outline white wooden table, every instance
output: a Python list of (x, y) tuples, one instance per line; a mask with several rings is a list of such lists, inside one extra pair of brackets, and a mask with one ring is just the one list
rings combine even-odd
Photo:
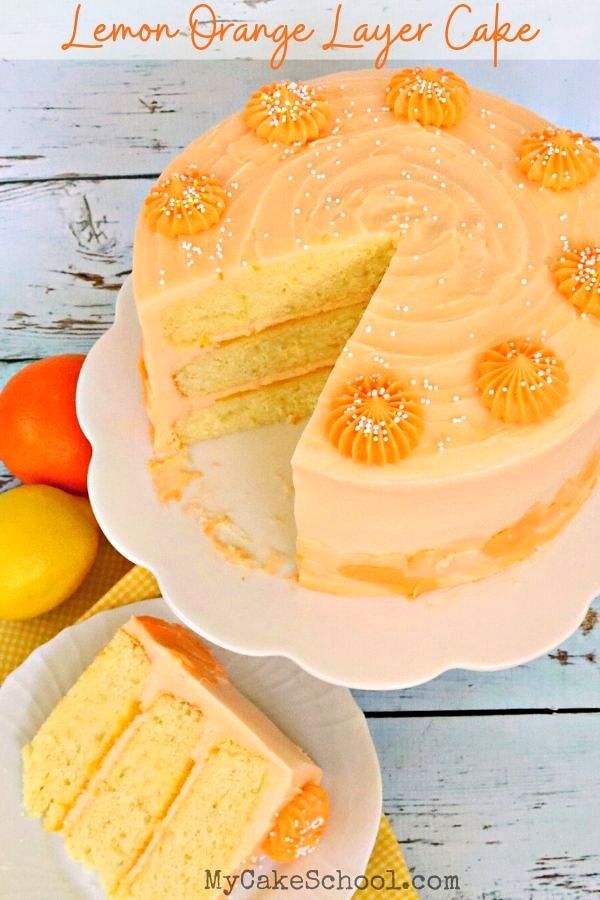
[[(457, 670), (417, 689), (390, 693), (357, 692), (378, 747), (385, 785), (385, 811), (391, 815), (408, 861), (415, 872), (435, 878), (421, 896), (451, 900), (575, 900), (600, 895), (600, 626), (593, 609), (575, 636), (561, 648), (531, 664), (510, 671), (477, 675)], [(262, 63), (2, 63), (0, 70), (0, 385), (26, 361), (66, 351), (85, 352), (111, 322), (116, 293), (130, 269), (134, 219), (141, 201), (164, 164), (202, 130), (243, 103), (250, 89), (273, 78)], [(600, 136), (600, 109), (597, 104), (600, 64), (506, 63), (496, 72), (486, 64), (455, 65), (471, 81), (531, 106), (555, 121)], [(326, 69), (314, 62), (287, 65), (286, 77), (306, 77)], [(460, 890), (443, 889), (445, 875), (458, 875)], [(10, 487), (10, 475), (0, 468), (0, 486)]]

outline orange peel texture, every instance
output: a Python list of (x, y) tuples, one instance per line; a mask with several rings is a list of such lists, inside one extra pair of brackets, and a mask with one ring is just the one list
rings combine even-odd
[(508, 424), (526, 425), (538, 422), (553, 415), (565, 402), (568, 392), (568, 374), (563, 363), (549, 347), (524, 338), (516, 338), (502, 343), (485, 352), (477, 363), (477, 387), (481, 401), (494, 417)]
[(263, 852), (273, 860), (282, 863), (288, 863), (308, 854), (314, 850), (320, 841), (328, 823), (330, 806), (327, 791), (322, 787), (312, 783), (305, 786), (279, 813), (272, 828), (262, 846)]
[(428, 67), (424, 69), (418, 67), (405, 69), (396, 73), (387, 88), (386, 103), (397, 117), (419, 122), (423, 126), (446, 128), (454, 126), (462, 119), (470, 104), (470, 91), (466, 82), (453, 72), (439, 68)]
[(329, 104), (312, 86), (292, 81), (280, 81), (264, 87), (252, 94), (245, 108), (244, 116), (246, 124), (261, 138), (272, 143), (282, 143), (288, 145), (303, 145), (320, 137), (328, 131), (330, 116)]
[(529, 180), (540, 183), (544, 187), (557, 191), (572, 190), (587, 183), (597, 173), (600, 166), (600, 152), (590, 139), (579, 133), (568, 130), (549, 127), (543, 131), (531, 133), (523, 141), (519, 149), (518, 158), (519, 167)]
[(424, 419), (422, 407), (418, 397), (407, 389), (399, 382), (387, 376), (374, 374), (367, 376), (360, 376), (344, 385), (341, 391), (334, 399), (327, 425), (329, 439), (342, 455), (349, 457), (354, 461), (371, 465), (382, 465), (398, 462), (409, 455), (418, 444), (424, 431)]
[(183, 174), (175, 173), (160, 179), (150, 192), (145, 201), (143, 211), (144, 217), (150, 228), (165, 236), (173, 238), (184, 235), (190, 236), (209, 229), (219, 222), (224, 213), (226, 204), (226, 191), (217, 178), (201, 173), (192, 165)]
[(558, 289), (573, 306), (581, 313), (585, 315), (591, 314), (600, 319), (600, 246), (588, 245), (576, 250), (565, 251), (553, 265), (552, 270)]

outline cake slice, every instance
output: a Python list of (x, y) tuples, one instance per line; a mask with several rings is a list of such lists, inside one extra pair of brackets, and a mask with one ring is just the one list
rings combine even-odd
[(24, 806), (29, 815), (42, 818), (45, 830), (60, 830), (66, 816), (113, 744), (138, 714), (141, 689), (150, 672), (150, 662), (142, 647), (126, 631), (120, 630), (55, 708), (51, 716), (42, 726), (31, 743), (23, 750), (24, 786)]
[[(137, 717), (113, 755), (109, 753), (97, 777), (67, 818), (64, 829), (67, 850), (73, 858), (97, 870), (103, 884), (108, 892), (112, 891), (150, 840), (153, 830), (165, 814), (193, 766), (193, 752), (200, 739), (203, 726), (203, 716), (199, 710), (169, 694), (160, 693), (147, 709)], [(149, 772), (159, 776), (151, 778)]]
[(317, 766), (230, 683), (226, 673), (205, 646), (182, 627), (149, 617), (131, 618), (90, 666), (24, 750), (24, 802), (27, 813), (42, 818), (44, 828), (62, 831), (69, 855), (97, 871), (108, 897), (180, 900), (223, 897), (224, 875), (234, 875), (254, 858), (266, 854), (284, 863), (310, 851), (319, 841), (328, 817), (328, 801)]

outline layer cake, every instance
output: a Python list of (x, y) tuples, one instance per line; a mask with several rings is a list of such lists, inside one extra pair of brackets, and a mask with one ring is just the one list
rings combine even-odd
[(299, 579), (309, 588), (342, 594), (419, 593), (484, 577), (526, 557), (562, 529), (591, 493), (598, 475), (600, 436), (600, 368), (598, 357), (600, 302), (600, 153), (587, 137), (552, 125), (534, 113), (469, 85), (452, 72), (434, 69), (337, 73), (313, 83), (278, 82), (252, 94), (245, 109), (198, 138), (170, 165), (148, 197), (136, 229), (133, 283), (142, 330), (147, 402), (157, 454), (165, 456), (196, 441), (271, 422), (310, 418), (293, 457)]

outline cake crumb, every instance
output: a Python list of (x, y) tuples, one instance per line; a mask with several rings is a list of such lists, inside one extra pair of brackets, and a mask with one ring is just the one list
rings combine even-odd
[(149, 460), (147, 464), (153, 483), (156, 492), (160, 501), (164, 503), (175, 500), (180, 500), (187, 486), (194, 480), (204, 474), (200, 471), (192, 469), (188, 453), (185, 447), (181, 447), (172, 454), (161, 458), (157, 457)]

